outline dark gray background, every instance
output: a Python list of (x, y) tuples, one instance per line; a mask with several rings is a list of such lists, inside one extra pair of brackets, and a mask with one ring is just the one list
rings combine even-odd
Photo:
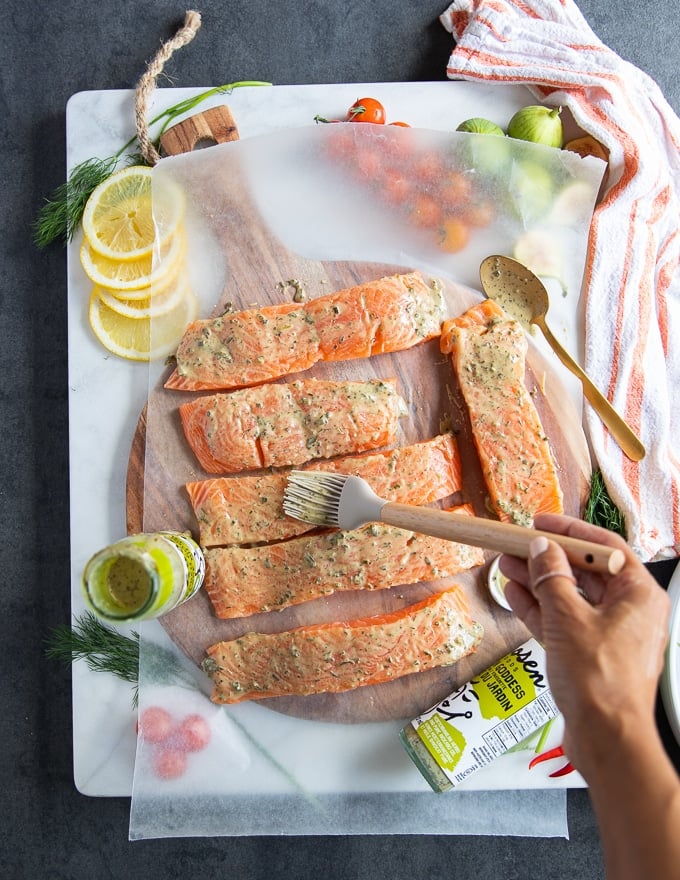
[[(54, 626), (69, 621), (68, 402), (65, 251), (57, 245), (39, 254), (31, 243), (31, 226), (41, 202), (65, 176), (65, 105), (70, 95), (81, 90), (132, 88), (162, 40), (169, 38), (183, 19), (185, 6), (156, 0), (91, 3), (79, 1), (6, 0), (0, 29), (2, 208), (0, 212), (0, 424), (2, 428), (0, 498), (2, 509), (2, 669), (0, 873), (3, 877), (66, 880), (85, 878), (280, 878), (467, 878), (594, 878), (603, 876), (597, 833), (586, 791), (568, 793), (570, 841), (468, 837), (368, 837), (211, 839), (127, 842), (129, 799), (86, 799), (75, 790), (72, 776), (70, 671), (43, 656), (43, 642)], [(197, 6), (204, 24), (195, 42), (174, 56), (167, 70), (176, 86), (210, 86), (248, 77), (278, 84), (428, 80), (443, 80), (452, 40), (437, 21), (447, 0), (370, 0), (364, 4), (326, 0), (206, 0)], [(648, 72), (659, 84), (677, 113), (680, 106), (677, 42), (680, 0), (580, 0), (579, 5), (596, 34), (619, 54)], [(659, 722), (676, 764), (679, 756), (660, 711)], [(655, 571), (666, 583), (672, 566), (664, 564)]]

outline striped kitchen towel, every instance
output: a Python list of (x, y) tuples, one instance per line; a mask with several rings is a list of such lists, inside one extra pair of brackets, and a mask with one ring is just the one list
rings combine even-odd
[(680, 555), (680, 122), (653, 80), (605, 46), (592, 31), (572, 0), (454, 0), (439, 19), (456, 41), (446, 70), (449, 78), (523, 84), (543, 103), (568, 107), (578, 125), (610, 149), (610, 163), (606, 194), (594, 212), (589, 237), (583, 292), (585, 307), (585, 370), (646, 444), (647, 456), (638, 464), (626, 458), (589, 406), (585, 406), (584, 423), (596, 463), (600, 467), (611, 496), (626, 518), (629, 544), (643, 561)]

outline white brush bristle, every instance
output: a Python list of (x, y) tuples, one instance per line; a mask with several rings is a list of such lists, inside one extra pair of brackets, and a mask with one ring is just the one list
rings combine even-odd
[(368, 522), (379, 520), (381, 507), (385, 502), (376, 495), (365, 481), (359, 477), (335, 473), (316, 471), (293, 471), (289, 475), (287, 485), (284, 491), (283, 508), (286, 514), (301, 521), (321, 526), (354, 529)]
[(287, 485), (284, 491), (283, 506), (284, 512), (291, 517), (313, 524), (332, 527), (338, 527), (338, 515), (340, 498), (346, 477), (337, 474), (294, 471), (289, 475)]

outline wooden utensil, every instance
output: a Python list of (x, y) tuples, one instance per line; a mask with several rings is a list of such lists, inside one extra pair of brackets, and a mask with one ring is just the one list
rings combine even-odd
[(643, 459), (646, 451), (641, 441), (595, 385), (590, 378), (553, 335), (545, 320), (549, 306), (548, 293), (539, 278), (524, 265), (506, 256), (495, 255), (485, 258), (480, 267), (480, 278), (483, 290), (489, 298), (496, 300), (511, 316), (522, 322), (527, 321), (538, 326), (559, 359), (582, 383), (584, 395), (622, 449), (625, 455), (635, 462)]

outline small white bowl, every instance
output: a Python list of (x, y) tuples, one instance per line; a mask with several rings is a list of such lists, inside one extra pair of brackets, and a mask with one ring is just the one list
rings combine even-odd
[(496, 556), (492, 561), (489, 567), (488, 574), (488, 586), (490, 594), (497, 604), (506, 610), (513, 611), (505, 597), (504, 590), (507, 580), (501, 572), (499, 566), (500, 556)]
[(668, 591), (672, 604), (670, 623), (669, 640), (666, 652), (665, 664), (660, 683), (660, 688), (662, 699), (670, 725), (677, 741), (680, 745), (680, 562), (676, 567), (669, 583)]

